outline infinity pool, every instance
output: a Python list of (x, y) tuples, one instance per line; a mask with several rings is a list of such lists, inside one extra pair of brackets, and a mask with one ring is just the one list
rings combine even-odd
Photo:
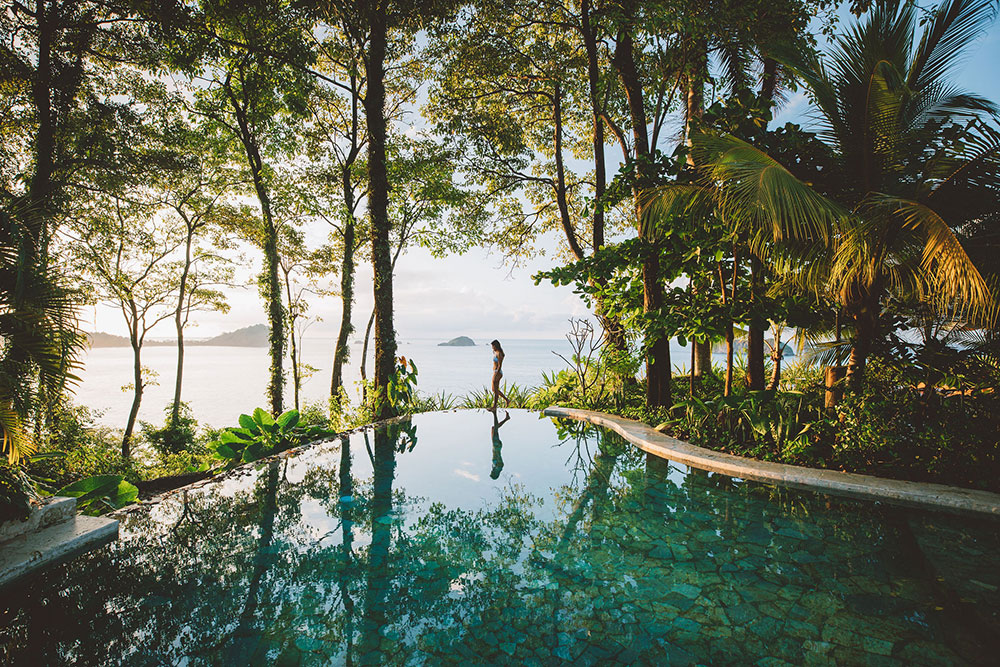
[(687, 469), (640, 452), (614, 434), (574, 422), (560, 425), (529, 411), (512, 411), (504, 424), (483, 410), (422, 414), (405, 423), (321, 443), (124, 515), (120, 541), (0, 594), (0, 662), (18, 664), (563, 664), (978, 664), (996, 658), (1000, 633), (1000, 525), (808, 494)]

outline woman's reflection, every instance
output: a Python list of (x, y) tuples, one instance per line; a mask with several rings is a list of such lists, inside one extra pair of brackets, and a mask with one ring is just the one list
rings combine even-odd
[(492, 442), (493, 446), (492, 453), (493, 458), (490, 476), (494, 480), (498, 479), (504, 465), (501, 452), (502, 448), (502, 443), (499, 437), (499, 430), (511, 417), (509, 412), (505, 412), (505, 416), (503, 420), (498, 421), (497, 413), (493, 411), (493, 425), (491, 430)]

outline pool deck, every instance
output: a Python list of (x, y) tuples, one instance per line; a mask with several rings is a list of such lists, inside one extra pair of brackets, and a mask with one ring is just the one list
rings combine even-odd
[(34, 512), (27, 521), (13, 521), (2, 524), (0, 530), (0, 590), (35, 572), (104, 545), (117, 539), (119, 522), (105, 517), (93, 517), (76, 514), (76, 499), (55, 497)]
[(734, 477), (806, 489), (825, 493), (968, 515), (1000, 517), (1000, 494), (938, 484), (889, 479), (866, 475), (830, 470), (817, 469), (745, 458), (696, 446), (666, 435), (643, 423), (595, 411), (553, 406), (542, 411), (545, 416), (580, 420), (610, 429), (648, 453), (693, 467)]

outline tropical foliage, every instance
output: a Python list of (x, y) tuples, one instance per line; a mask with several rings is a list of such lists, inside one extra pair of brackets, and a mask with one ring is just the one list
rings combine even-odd
[[(435, 407), (491, 405), (488, 389), (462, 397), (419, 395), (416, 364), (397, 356), (393, 277), (408, 249), (420, 246), (436, 257), (486, 245), (512, 264), (547, 254), (557, 261), (535, 278), (574, 287), (591, 303), (594, 318), (573, 321), (565, 370), (544, 375), (539, 387), (506, 387), (517, 406), (569, 403), (637, 416), (703, 443), (757, 456), (853, 468), (920, 469), (936, 447), (939, 461), (957, 457), (956, 446), (920, 434), (916, 450), (900, 449), (907, 419), (959, 434), (980, 454), (990, 446), (988, 408), (996, 391), (999, 270), (996, 264), (1000, 161), (1000, 107), (957, 84), (958, 65), (996, 18), (996, 0), (944, 0), (929, 9), (904, 0), (849, 2), (850, 19), (829, 0), (727, 3), (565, 1), (304, 3), (276, 1), (159, 3), (9, 2), (0, 16), (0, 342), (0, 453), (48, 493), (77, 484), (92, 508), (111, 507), (129, 494), (109, 491), (112, 477), (140, 486), (156, 475), (206, 474), (215, 465), (253, 460), (327, 432), (298, 422), (302, 383), (315, 371), (301, 360), (302, 334), (320, 316), (319, 301), (334, 296), (340, 303), (328, 404), (309, 419), (339, 429)], [(269, 332), (268, 404), (222, 432), (202, 433), (182, 402), (186, 329), (200, 310), (228, 310), (225, 293), (239, 281), (256, 286)], [(120, 433), (97, 426), (70, 403), (82, 341), (76, 313), (95, 302), (120, 310), (133, 352), (130, 417)], [(138, 411), (151, 378), (143, 366), (143, 347), (154, 329), (171, 320), (178, 340), (173, 398), (163, 425), (140, 424)], [(790, 331), (815, 363), (830, 367), (826, 384), (782, 363)], [(772, 120), (792, 94), (805, 96), (815, 131)], [(361, 395), (352, 403), (345, 371), (354, 330), (362, 331)], [(358, 264), (371, 261), (372, 309), (355, 328)], [(725, 345), (725, 374), (711, 367), (713, 346)], [(878, 415), (863, 413), (875, 386), (883, 388)], [(671, 359), (671, 340), (688, 347), (690, 360)], [(935, 466), (955, 479), (968, 477), (965, 467)], [(375, 363), (369, 378), (368, 342), (374, 336)], [(947, 426), (965, 418), (970, 430)]]

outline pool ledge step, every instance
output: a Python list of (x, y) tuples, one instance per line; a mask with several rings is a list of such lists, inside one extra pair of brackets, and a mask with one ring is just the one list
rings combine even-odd
[(985, 515), (1000, 518), (1000, 494), (939, 484), (889, 479), (855, 473), (818, 469), (750, 459), (699, 447), (666, 435), (643, 423), (595, 411), (552, 406), (542, 411), (545, 416), (580, 420), (610, 429), (646, 452), (697, 468), (734, 477), (812, 490), (831, 494), (964, 514)]
[(43, 568), (69, 559), (115, 540), (118, 535), (119, 521), (107, 518), (76, 515), (68, 519), (37, 531), (26, 533), (0, 543), (0, 590), (22, 578)]

